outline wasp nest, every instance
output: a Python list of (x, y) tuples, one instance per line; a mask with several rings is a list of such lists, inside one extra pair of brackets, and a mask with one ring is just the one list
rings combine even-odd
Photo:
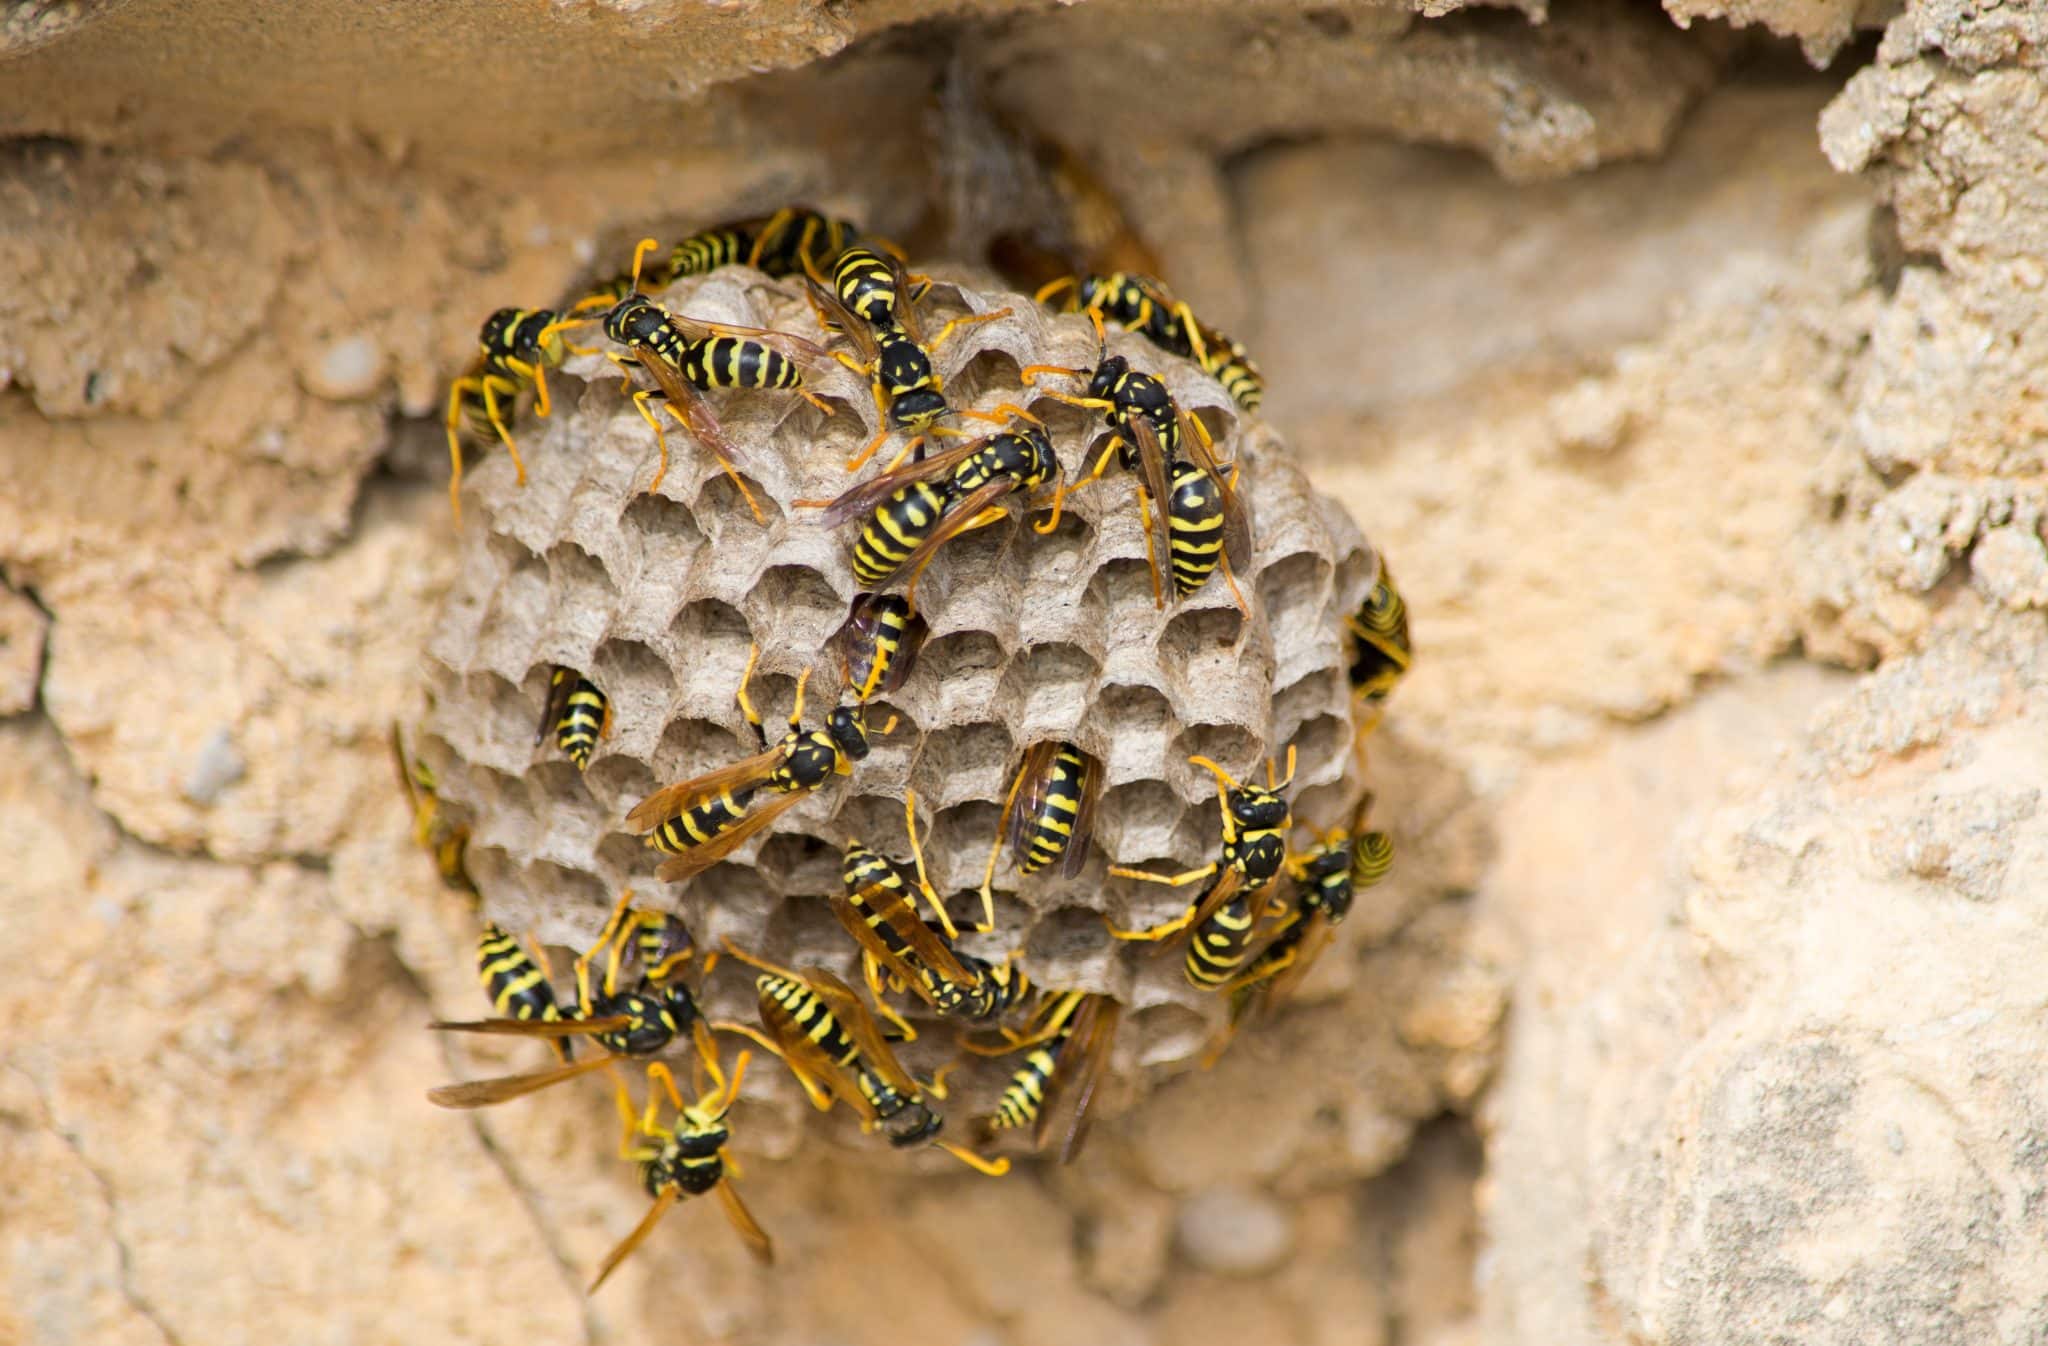
[[(978, 919), (978, 887), (1012, 775), (1033, 743), (1067, 739), (1094, 756), (1104, 771), (1091, 855), (1071, 878), (1049, 869), (1020, 879), (1006, 853), (997, 875), (996, 931), (964, 938), (988, 958), (1019, 950), (1035, 983), (1110, 992), (1128, 1007), (1116, 1055), (1121, 1074), (1194, 1060), (1225, 1006), (1184, 983), (1177, 954), (1111, 941), (1102, 924), (1146, 925), (1176, 913), (1195, 893), (1107, 877), (1109, 863), (1184, 871), (1216, 858), (1220, 831), (1213, 777), (1187, 760), (1201, 753), (1247, 780), (1296, 749), (1295, 819), (1323, 828), (1344, 819), (1359, 795), (1342, 630), (1377, 576), (1377, 559), (1341, 508), (1313, 491), (1270, 429), (1245, 415), (1195, 366), (1112, 328), (1111, 350), (1156, 373), (1242, 469), (1237, 485), (1254, 521), (1256, 560), (1235, 578), (1251, 614), (1247, 620), (1220, 573), (1186, 600), (1156, 607), (1132, 474), (1116, 469), (1069, 500), (1057, 530), (1039, 536), (1016, 517), (948, 542), (917, 586), (930, 635), (907, 683), (869, 705), (874, 752), (726, 860), (677, 888), (654, 878), (659, 855), (622, 821), (645, 794), (758, 750), (734, 700), (752, 643), (761, 650), (750, 693), (773, 741), (789, 716), (799, 673), (812, 669), (805, 721), (815, 727), (840, 693), (840, 664), (824, 647), (860, 588), (850, 570), (851, 525), (828, 531), (800, 501), (833, 497), (852, 484), (844, 466), (880, 425), (866, 381), (829, 359), (807, 369), (807, 384), (835, 407), (829, 418), (785, 391), (709, 393), (766, 523), (757, 522), (715, 458), (678, 429), (669, 435), (672, 464), (655, 494), (656, 439), (601, 356), (576, 356), (553, 376), (553, 415), (523, 421), (524, 489), (502, 453), (470, 477), (460, 571), (429, 652), (433, 707), (422, 744), (445, 799), (474, 829), (467, 858), (490, 920), (572, 949), (590, 942), (621, 887), (683, 916), (702, 945), (725, 939), (784, 964), (856, 971), (856, 949), (819, 898), (838, 889), (841, 850), (850, 837), (907, 861), (903, 798), (914, 788), (931, 881), (963, 921)], [(1085, 317), (1049, 317), (1023, 297), (939, 284), (935, 312), (1011, 313), (957, 330), (935, 361), (955, 408), (1021, 405), (1045, 421), (1070, 482), (1090, 469), (1108, 434), (1100, 417), (1046, 396), (1048, 388), (1080, 394), (1086, 378), (1021, 381), (1025, 365), (1093, 366), (1099, 349)], [(654, 296), (674, 313), (827, 340), (799, 287), (737, 267)], [(608, 696), (614, 722), (584, 772), (534, 735), (556, 664), (584, 672)], [(750, 981), (721, 967), (701, 996), (712, 1016), (752, 1018)]]

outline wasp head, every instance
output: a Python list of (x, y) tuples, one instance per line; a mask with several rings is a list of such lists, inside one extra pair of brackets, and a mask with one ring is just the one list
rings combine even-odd
[(836, 706), (827, 718), (827, 733), (843, 756), (853, 761), (863, 760), (869, 755), (870, 747), (863, 706), (857, 704)]

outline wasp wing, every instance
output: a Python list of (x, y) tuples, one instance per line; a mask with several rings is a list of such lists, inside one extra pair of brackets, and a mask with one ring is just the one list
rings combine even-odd
[(883, 1036), (866, 1006), (853, 989), (829, 971), (814, 966), (803, 969), (802, 976), (851, 1038), (869, 1067), (908, 1098), (920, 1098), (924, 1091), (901, 1064)]
[(801, 363), (811, 364), (829, 358), (822, 346), (786, 332), (694, 318), (670, 312), (666, 316), (669, 326), (689, 341), (700, 341), (716, 336), (736, 337), (756, 341)]
[(697, 874), (731, 853), (809, 794), (805, 791), (789, 791), (778, 795), (766, 803), (757, 803), (739, 823), (705, 842), (669, 858), (656, 871), (663, 881), (674, 882)]
[(1020, 768), (1018, 793), (1002, 819), (1002, 827), (1006, 843), (1018, 863), (1026, 859), (1033, 820), (1043, 806), (1049, 792), (1051, 768), (1062, 745), (1058, 740), (1041, 740), (1030, 746)]
[(551, 670), (549, 690), (534, 739), (535, 746), (539, 746), (567, 712), (569, 700), (575, 689), (577, 678), (571, 670), (558, 665)]
[[(920, 963), (943, 980), (963, 986), (979, 985), (979, 977), (966, 970), (949, 944), (918, 916), (901, 889), (879, 882), (858, 893), (861, 903), (877, 913)], [(903, 978), (929, 1000), (915, 966), (905, 966), (868, 923), (850, 898), (841, 894), (827, 895), (839, 920), (861, 945)]]
[(651, 831), (662, 823), (728, 790), (740, 790), (756, 786), (767, 779), (785, 760), (786, 754), (778, 745), (724, 767), (663, 788), (645, 798), (630, 811), (626, 820), (628, 826), (639, 832)]
[(1156, 527), (1158, 554), (1161, 558), (1170, 557), (1169, 487), (1165, 453), (1158, 440), (1156, 429), (1144, 414), (1127, 416), (1122, 431), (1130, 440), (1139, 460), (1143, 487), (1149, 495), (1153, 516), (1147, 527)]
[(628, 1016), (615, 1015), (583, 1019), (531, 1020), (500, 1018), (472, 1021), (434, 1021), (427, 1026), (432, 1030), (556, 1039), (607, 1032), (628, 1026), (633, 1020)]
[(720, 1182), (716, 1190), (729, 1221), (757, 1261), (764, 1265), (774, 1265), (774, 1252), (772, 1240), (755, 1219), (729, 1180)]
[(439, 1106), (454, 1109), (474, 1109), (521, 1097), (611, 1065), (615, 1059), (608, 1055), (599, 1055), (574, 1062), (508, 1076), (438, 1087), (428, 1092), (429, 1101)]
[(1214, 457), (1212, 446), (1195, 429), (1192, 418), (1184, 411), (1178, 411), (1180, 442), (1187, 446), (1191, 459), (1217, 487), (1223, 510), (1223, 546), (1232, 563), (1238, 570), (1248, 572), (1254, 559), (1251, 521), (1247, 507), (1231, 483), (1237, 475), (1235, 460), (1228, 475)]
[(1091, 995), (1076, 1011), (1047, 1086), (1037, 1126), (1034, 1130), (1034, 1145), (1042, 1148), (1055, 1112), (1063, 1113), (1066, 1119), (1059, 1157), (1063, 1165), (1077, 1157), (1086, 1139), (1092, 1099), (1108, 1066), (1122, 1010), (1121, 1003), (1103, 995)]
[(594, 1294), (616, 1268), (645, 1241), (668, 1211), (680, 1198), (680, 1189), (671, 1184), (661, 1190), (646, 1213), (631, 1232), (607, 1255), (586, 1293)]
[(951, 449), (903, 465), (849, 489), (827, 505), (821, 517), (821, 526), (834, 527), (867, 514), (899, 490), (916, 482), (950, 474), (955, 467), (983, 447), (991, 437), (986, 436), (965, 442)]
[[(877, 1121), (873, 1109), (849, 1069), (827, 1054), (781, 1003), (764, 992), (757, 996), (759, 1016), (769, 1038), (781, 1053), (786, 1065), (805, 1082), (853, 1108), (868, 1126)], [(809, 988), (815, 996), (817, 988)]]
[(881, 583), (887, 584), (900, 574), (917, 575), (944, 544), (962, 532), (984, 510), (1015, 491), (1018, 483), (1007, 477), (998, 477), (950, 503), (931, 532)]

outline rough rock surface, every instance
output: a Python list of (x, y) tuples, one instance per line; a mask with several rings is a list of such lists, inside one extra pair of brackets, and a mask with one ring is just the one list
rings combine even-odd
[[(1643, 6), (1560, 5), (1543, 29), (1513, 11), (1220, 5), (1115, 5), (921, 23), (936, 5), (449, 4), (412, 43), (337, 0), (264, 25), (224, 4), (15, 4), (0, 25), (0, 270), (21, 282), (0, 292), (0, 834), (11, 858), (0, 932), (31, 964), (0, 993), (0, 1341), (500, 1340), (512, 1322), (538, 1340), (901, 1341), (905, 1303), (932, 1341), (1600, 1345), (1772, 1341), (2034, 1342), (2048, 1307), (2039, 1222), (2041, 831), (2043, 215), (2039, 14), (2027, 7), (1911, 2), (1848, 88), (1755, 64), (1705, 24), (1677, 34)], [(909, 236), (928, 195), (923, 102), (962, 31), (973, 54), (1032, 52), (1066, 132), (1105, 155), (1182, 287), (1262, 355), (1274, 420), (1314, 480), (1367, 521), (1409, 592), (1421, 658), (1372, 748), (1380, 809), (1404, 857), (1293, 1009), (1104, 1127), (1073, 1170), (914, 1175), (815, 1146), (788, 1163), (751, 1156), (744, 1187), (792, 1270), (756, 1271), (709, 1207), (685, 1207), (594, 1302), (580, 1280), (643, 1209), (601, 1090), (459, 1119), (428, 1112), (424, 1089), (512, 1051), (451, 1060), (418, 1024), (476, 1010), (469, 911), (412, 846), (382, 739), (392, 717), (413, 719), (433, 608), (457, 566), (427, 424), (484, 311), (552, 298), (636, 237), (805, 195)], [(1204, 53), (1199, 97), (1132, 97), (1065, 31)], [(1760, 0), (1711, 10), (1833, 51), (1864, 7)], [(1284, 1231), (1286, 1257), (1245, 1267), (1195, 1232), (1233, 1206)], [(990, 63), (981, 79), (1025, 107), (1030, 71)], [(1439, 147), (1358, 144), (1325, 128)]]

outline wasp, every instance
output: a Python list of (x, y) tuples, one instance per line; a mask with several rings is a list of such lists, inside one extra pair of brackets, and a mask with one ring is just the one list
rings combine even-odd
[[(650, 289), (664, 289), (681, 279), (708, 274), (727, 265), (746, 264), (776, 278), (817, 271), (860, 237), (856, 224), (827, 216), (808, 207), (793, 204), (767, 216), (734, 221), (704, 229), (681, 240), (646, 271)], [(622, 271), (597, 285), (575, 306), (579, 309), (609, 306), (640, 287), (633, 271)]]
[(853, 546), (853, 575), (865, 585), (880, 586), (907, 572), (905, 601), (913, 605), (917, 579), (945, 541), (1005, 518), (1004, 498), (1052, 484), (1055, 491), (1048, 520), (1033, 529), (1044, 534), (1056, 527), (1066, 489), (1059, 462), (1042, 425), (1026, 422), (1021, 427), (970, 440), (951, 449), (888, 471), (847, 491), (830, 502), (795, 501), (799, 507), (823, 507), (822, 523), (828, 528), (867, 515)]
[(571, 353), (582, 353), (560, 337), (563, 315), (553, 310), (529, 310), (507, 307), (490, 314), (479, 331), (479, 354), (469, 370), (451, 383), (445, 422), (451, 460), (450, 497), (456, 520), (460, 525), (460, 488), (463, 471), (460, 437), (464, 425), (480, 435), (485, 427), (496, 434), (512, 457), (518, 485), (526, 484), (525, 468), (510, 430), (517, 398), (530, 387), (536, 394), (535, 411), (545, 418), (551, 409), (545, 371), (559, 366)]
[(1004, 845), (1010, 848), (1019, 873), (1029, 875), (1056, 863), (1066, 877), (1078, 873), (1085, 859), (1101, 784), (1101, 768), (1092, 757), (1071, 743), (1049, 740), (1035, 743), (1027, 752), (1006, 796), (981, 888), (989, 923), (993, 924), (991, 884)]
[(944, 1119), (925, 1099), (945, 1097), (941, 1082), (921, 1083), (902, 1067), (857, 993), (829, 972), (813, 966), (798, 974), (726, 945), (728, 953), (760, 970), (756, 982), (759, 1014), (765, 1033), (741, 1024), (718, 1024), (720, 1028), (745, 1034), (783, 1059), (817, 1110), (828, 1111), (835, 1101), (843, 1100), (861, 1116), (863, 1131), (883, 1130), (893, 1147), (906, 1148), (929, 1143), (985, 1174), (998, 1177), (1009, 1170), (1008, 1160), (990, 1160), (972, 1150), (938, 1138)]
[[(671, 856), (658, 869), (659, 878), (672, 882), (696, 874), (727, 855), (834, 776), (850, 774), (852, 763), (866, 758), (871, 748), (862, 704), (834, 707), (823, 729), (804, 730), (802, 718), (808, 669), (799, 678), (787, 733), (772, 746), (746, 690), (760, 652), (753, 646), (735, 699), (762, 751), (731, 765), (664, 788), (642, 800), (626, 818), (634, 830), (649, 833), (646, 844)], [(894, 727), (893, 716), (881, 733)]]
[(1375, 721), (1380, 707), (1413, 662), (1405, 602), (1385, 566), (1357, 612), (1346, 623), (1352, 661), (1347, 674), (1355, 696), (1373, 710)]
[(1006, 1084), (993, 1113), (979, 1120), (982, 1134), (992, 1138), (998, 1131), (1032, 1128), (1032, 1149), (1044, 1149), (1055, 1118), (1064, 1115), (1066, 1123), (1059, 1156), (1060, 1163), (1072, 1162), (1085, 1142), (1090, 1104), (1109, 1061), (1122, 1010), (1121, 1004), (1108, 996), (1072, 990), (1050, 995), (1041, 1008), (1035, 1027), (1022, 1035), (1007, 1035), (1003, 1045), (992, 1048), (969, 1041), (961, 1045), (978, 1054), (991, 1055), (1026, 1050), (1024, 1062)]
[(436, 775), (424, 760), (406, 756), (399, 724), (393, 722), (390, 733), (390, 743), (401, 785), (414, 815), (414, 843), (426, 848), (434, 857), (436, 868), (447, 887), (474, 895), (478, 890), (466, 870), (466, 848), (471, 835), (468, 826), (453, 822), (442, 812)]
[(551, 673), (549, 695), (534, 738), (536, 747), (543, 742), (550, 729), (554, 730), (558, 746), (580, 770), (587, 770), (598, 740), (610, 732), (611, 712), (607, 698), (595, 684), (572, 669), (558, 665)]
[[(1220, 1040), (1205, 1054), (1204, 1065), (1213, 1064), (1255, 1008), (1275, 1006), (1288, 998), (1332, 942), (1335, 930), (1349, 914), (1357, 891), (1381, 882), (1392, 865), (1392, 839), (1382, 830), (1362, 830), (1354, 837), (1341, 828), (1304, 853), (1287, 861), (1296, 889), (1290, 908), (1280, 917), (1270, 938), (1223, 989), (1231, 995), (1230, 1020)], [(1371, 802), (1369, 795), (1359, 812), (1362, 818)]]
[[(953, 947), (958, 932), (943, 904), (929, 884), (916, 828), (914, 792), (906, 792), (905, 809), (915, 874), (851, 838), (843, 853), (842, 879), (845, 893), (829, 898), (835, 917), (862, 948), (865, 979), (877, 1005), (907, 1041), (916, 1038), (913, 1030), (888, 1009), (883, 999), (883, 969), (899, 984), (914, 991), (939, 1014), (978, 1020), (995, 1019), (1030, 991), (1029, 981), (1012, 956), (999, 965)], [(918, 916), (912, 884), (935, 913), (937, 929)]]
[(1166, 352), (1188, 358), (1217, 380), (1243, 409), (1255, 412), (1263, 399), (1264, 378), (1240, 343), (1198, 320), (1186, 303), (1173, 295), (1161, 281), (1142, 273), (1120, 272), (1059, 277), (1040, 288), (1034, 298), (1061, 311), (1094, 314), (1144, 338)]
[(1167, 939), (1192, 926), (1196, 929), (1183, 967), (1188, 982), (1201, 989), (1222, 989), (1251, 949), (1255, 925), (1265, 915), (1267, 891), (1287, 859), (1286, 837), (1291, 826), (1291, 811), (1283, 793), (1294, 777), (1297, 757), (1290, 744), (1285, 778), (1275, 782), (1271, 758), (1267, 763), (1268, 786), (1242, 785), (1207, 757), (1193, 756), (1189, 761), (1214, 773), (1221, 812), (1222, 851), (1219, 860), (1172, 877), (1112, 865), (1109, 874), (1179, 887), (1212, 878), (1208, 888), (1176, 918), (1148, 929), (1130, 930), (1109, 926), (1113, 938), (1150, 941)]
[(1225, 475), (1205, 426), (1179, 409), (1162, 382), (1147, 372), (1132, 369), (1125, 357), (1108, 355), (1105, 346), (1093, 371), (1046, 365), (1027, 366), (1021, 377), (1028, 386), (1046, 372), (1089, 379), (1082, 396), (1047, 390), (1049, 396), (1072, 405), (1100, 411), (1113, 433), (1091, 471), (1075, 489), (1102, 479), (1113, 456), (1126, 471), (1140, 472), (1137, 499), (1156, 604), (1164, 603), (1152, 523), (1145, 520), (1149, 509), (1165, 539), (1177, 598), (1197, 591), (1220, 566), (1241, 611), (1251, 611), (1231, 572), (1231, 557), (1241, 568), (1251, 560), (1252, 539), (1249, 516), (1236, 490), (1237, 464)]
[[(632, 892), (627, 890), (609, 917), (596, 942), (575, 961), (577, 1001), (567, 1014), (555, 1019), (512, 1017), (460, 1022), (435, 1021), (430, 1029), (534, 1037), (552, 1040), (588, 1035), (604, 1050), (600, 1055), (518, 1074), (440, 1087), (430, 1091), (427, 1098), (439, 1106), (462, 1109), (482, 1107), (517, 1098), (611, 1065), (615, 1057), (649, 1057), (664, 1051), (677, 1037), (691, 1036), (701, 1057), (713, 1054), (709, 1030), (689, 989), (677, 979), (657, 985), (643, 975), (638, 986), (622, 989), (620, 973), (624, 952), (640, 922), (630, 908)], [(602, 954), (608, 963), (598, 992), (593, 993), (589, 966)]]
[(847, 618), (826, 642), (840, 655), (844, 685), (856, 701), (864, 703), (876, 695), (896, 691), (907, 680), (930, 629), (924, 617), (916, 613), (908, 600), (898, 595), (864, 592), (854, 598)]
[[(648, 1238), (667, 1211), (682, 1198), (716, 1191), (728, 1219), (752, 1255), (764, 1265), (773, 1265), (773, 1242), (751, 1214), (729, 1180), (737, 1173), (737, 1163), (724, 1152), (732, 1137), (724, 1117), (738, 1094), (750, 1057), (742, 1051), (729, 1078), (724, 1076), (714, 1055), (706, 1060), (714, 1087), (694, 1105), (685, 1105), (670, 1070), (659, 1062), (649, 1066), (649, 1100), (645, 1111), (636, 1117), (623, 1093), (618, 1098), (625, 1129), (620, 1157), (640, 1164), (643, 1186), (654, 1203), (632, 1231), (608, 1254), (586, 1293), (595, 1293), (615, 1269)], [(653, 1091), (660, 1084), (676, 1116), (666, 1127), (658, 1122), (660, 1099)]]
[[(855, 245), (842, 253), (835, 264), (830, 287), (809, 276), (806, 283), (822, 324), (838, 330), (854, 346), (855, 354), (835, 353), (840, 363), (868, 382), (882, 426), (873, 439), (845, 466), (850, 472), (864, 465), (895, 430), (913, 436), (896, 461), (920, 446), (940, 418), (950, 413), (942, 381), (932, 364), (933, 356), (960, 328), (1009, 316), (1010, 308), (952, 318), (929, 340), (924, 335), (909, 277), (898, 259), (875, 249)], [(970, 413), (982, 419), (990, 413)]]
[[(526, 1022), (560, 1023), (565, 1018), (555, 996), (548, 970), (529, 955), (519, 940), (489, 922), (481, 930), (477, 953), (479, 975), (493, 1008), (501, 1018)], [(552, 1045), (564, 1063), (573, 1060), (573, 1040), (567, 1037), (555, 1039)]]
[[(632, 288), (598, 320), (608, 339), (630, 351), (630, 356), (609, 356), (625, 371), (633, 361), (653, 379), (654, 388), (635, 389), (628, 373), (622, 386), (656, 436), (661, 462), (647, 490), (658, 490), (668, 468), (667, 432), (648, 404), (663, 401), (674, 418), (714, 455), (747, 502), (758, 523), (766, 519), (735, 468), (739, 455), (700, 392), (716, 388), (779, 389), (794, 392), (829, 414), (829, 407), (804, 386), (799, 360), (823, 360), (823, 349), (786, 334), (695, 320), (670, 313), (638, 290), (639, 268), (655, 240), (643, 238), (636, 248)], [(568, 316), (557, 320), (559, 328), (589, 324), (591, 317)]]

